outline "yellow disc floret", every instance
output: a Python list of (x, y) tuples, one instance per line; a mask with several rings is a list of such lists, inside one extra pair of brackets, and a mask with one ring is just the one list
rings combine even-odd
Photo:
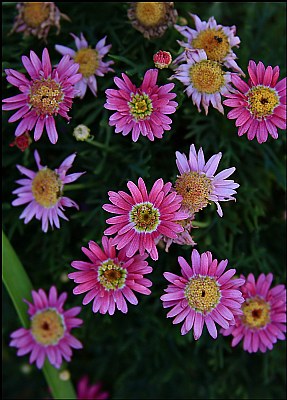
[(40, 205), (46, 208), (50, 208), (54, 206), (59, 200), (62, 194), (62, 189), (63, 185), (61, 180), (60, 180), (58, 175), (53, 171), (48, 168), (43, 168), (37, 173), (32, 182), (32, 192), (35, 199)]
[(101, 264), (101, 265), (98, 270), (98, 279), (100, 283), (104, 286), (106, 290), (110, 290), (110, 289), (114, 290), (123, 288), (125, 285), (125, 283), (127, 275), (127, 270), (124, 268), (118, 265), (111, 260), (108, 260)]
[(216, 282), (214, 278), (206, 276), (205, 277), (197, 276), (190, 279), (186, 286), (185, 291), (185, 296), (187, 300), (190, 307), (199, 312), (205, 314), (210, 312), (216, 307), (219, 302), (221, 295), (218, 283)]
[(160, 220), (159, 218), (160, 216), (159, 210), (155, 208), (152, 204), (148, 202), (140, 203), (135, 205), (132, 209), (130, 213), (130, 221), (135, 223), (134, 228), (139, 232), (154, 232), (159, 224)]
[(43, 2), (26, 2), (25, 4), (24, 2), (23, 15), (23, 19), (26, 24), (31, 28), (35, 28), (39, 27), (42, 23), (48, 19), (50, 11), (49, 7), (50, 7), (48, 2), (48, 4)]
[(83, 48), (79, 50), (78, 50), (75, 55), (74, 57), (74, 61), (79, 64), (80, 67), (78, 72), (82, 74), (84, 76), (83, 77), (87, 78), (95, 74), (99, 66), (99, 57), (98, 53), (95, 49), (87, 48)]
[(277, 92), (273, 89), (266, 87), (262, 85), (258, 85), (251, 88), (246, 94), (248, 101), (249, 106), (249, 110), (255, 117), (260, 119), (273, 114), (274, 109), (279, 105), (279, 98)]
[(203, 60), (194, 64), (190, 67), (189, 74), (191, 82), (194, 88), (200, 93), (213, 94), (220, 91), (220, 89), (224, 86), (225, 82), (224, 75), (225, 74), (220, 65), (220, 64), (214, 61), (207, 60)]
[(228, 38), (221, 28), (218, 30), (214, 29), (207, 29), (199, 32), (198, 36), (192, 40), (191, 44), (192, 44), (193, 48), (198, 49), (203, 49), (206, 53), (208, 59), (213, 61), (222, 62), (230, 50), (230, 46)]
[(270, 321), (270, 306), (268, 302), (259, 297), (255, 297), (246, 300), (242, 306), (243, 316), (241, 317), (243, 324), (253, 329), (257, 329), (264, 328)]
[(140, 23), (146, 27), (154, 27), (158, 25), (164, 20), (166, 13), (166, 7), (164, 2), (137, 2), (136, 5), (135, 11), (135, 15), (137, 19)]
[(63, 336), (66, 328), (62, 316), (54, 309), (51, 308), (40, 311), (33, 316), (31, 324), (31, 332), (36, 341), (40, 344), (45, 346), (50, 345), (56, 345)]
[(35, 80), (32, 85), (30, 90), (29, 101), (30, 105), (35, 108), (38, 115), (50, 115), (58, 113), (59, 106), (64, 96), (63, 92), (60, 85), (52, 79), (47, 79), (45, 80)]
[(145, 119), (150, 116), (153, 110), (152, 102), (148, 95), (144, 93), (142, 94), (136, 93), (138, 94), (132, 94), (131, 97), (131, 101), (129, 102), (128, 103), (130, 110), (131, 113), (136, 120), (141, 120)]

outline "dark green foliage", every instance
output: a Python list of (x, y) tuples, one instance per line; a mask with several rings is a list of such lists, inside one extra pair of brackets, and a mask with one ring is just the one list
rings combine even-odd
[[(237, 269), (238, 274), (274, 273), (273, 285), (286, 282), (286, 187), (286, 133), (279, 129), (278, 141), (269, 137), (267, 143), (259, 145), (256, 140), (249, 142), (246, 137), (238, 137), (234, 122), (222, 115), (210, 106), (208, 116), (201, 114), (183, 92), (183, 86), (176, 80), (175, 87), (179, 106), (172, 118), (173, 122), (171, 131), (165, 133), (163, 139), (152, 142), (143, 137), (133, 144), (130, 135), (124, 137), (108, 125), (109, 111), (104, 108), (106, 88), (115, 88), (113, 77), (126, 72), (138, 87), (146, 70), (154, 67), (152, 56), (158, 49), (170, 51), (174, 58), (179, 54), (178, 40), (184, 39), (171, 27), (162, 38), (148, 41), (137, 31), (132, 28), (127, 17), (128, 3), (107, 2), (103, 3), (58, 2), (59, 9), (69, 16), (72, 22), (62, 21), (59, 36), (52, 28), (46, 45), (34, 37), (24, 39), (19, 32), (9, 36), (16, 13), (15, 3), (2, 3), (3, 19), (3, 66), (2, 91), (5, 98), (17, 94), (18, 90), (6, 82), (4, 68), (13, 68), (25, 73), (20, 59), (32, 49), (38, 54), (47, 46), (54, 66), (62, 58), (53, 46), (60, 44), (75, 48), (70, 32), (78, 35), (82, 32), (93, 48), (104, 35), (112, 46), (108, 59), (114, 59), (114, 72), (98, 78), (98, 98), (94, 97), (88, 90), (84, 100), (76, 99), (72, 105), (70, 125), (60, 119), (56, 121), (59, 139), (55, 146), (50, 143), (45, 133), (23, 153), (15, 147), (10, 147), (17, 124), (6, 122), (13, 112), (3, 112), (2, 136), (3, 206), (3, 229), (21, 260), (35, 288), (49, 289), (54, 283), (60, 291), (68, 291), (67, 307), (81, 305), (83, 295), (73, 296), (73, 281), (64, 282), (61, 277), (73, 270), (70, 265), (73, 260), (86, 260), (80, 248), (87, 245), (90, 239), (100, 243), (109, 215), (101, 206), (108, 201), (107, 191), (127, 190), (126, 184), (128, 180), (136, 181), (141, 175), (149, 190), (155, 180), (161, 177), (166, 182), (176, 178), (175, 150), (188, 154), (191, 143), (204, 150), (206, 159), (221, 151), (223, 155), (218, 171), (235, 165), (236, 170), (232, 177), (239, 184), (237, 201), (222, 203), (224, 216), (220, 219), (213, 204), (198, 213), (196, 221), (199, 228), (193, 230), (199, 252), (210, 251), (217, 260), (229, 259), (229, 266)], [(114, 399), (285, 399), (286, 343), (278, 340), (272, 351), (250, 355), (243, 351), (241, 343), (234, 349), (230, 347), (231, 337), (219, 336), (215, 342), (205, 329), (199, 341), (195, 343), (191, 332), (185, 336), (180, 336), (180, 327), (167, 319), (160, 298), (167, 283), (163, 276), (164, 271), (179, 273), (178, 255), (190, 259), (191, 247), (183, 247), (173, 244), (167, 254), (160, 248), (158, 262), (149, 261), (154, 270), (148, 277), (153, 281), (152, 294), (148, 296), (138, 295), (139, 306), (130, 305), (128, 315), (118, 312), (113, 316), (92, 313), (91, 305), (83, 306), (80, 317), (84, 320), (83, 327), (72, 332), (84, 343), (84, 350), (76, 351), (68, 367), (74, 383), (84, 374), (88, 374), (91, 382), (101, 381)], [(240, 48), (234, 50), (238, 57), (238, 64), (246, 74), (249, 59), (280, 68), (280, 80), (286, 75), (286, 4), (282, 2), (241, 3), (221, 2), (180, 2), (174, 4), (180, 16), (186, 18), (189, 26), (194, 27), (188, 12), (196, 14), (204, 21), (213, 15), (218, 23), (226, 26), (237, 25), (237, 34), (241, 40)], [(24, 207), (12, 207), (13, 191), (17, 186), (14, 181), (21, 178), (16, 163), (37, 170), (33, 155), (35, 148), (39, 151), (43, 164), (55, 169), (71, 153), (78, 152), (71, 172), (88, 171), (74, 184), (66, 186), (66, 194), (80, 205), (80, 211), (66, 209), (70, 222), (62, 220), (60, 230), (41, 232), (41, 223), (34, 218), (27, 226), (18, 218)], [(42, 374), (33, 365), (28, 376), (21, 371), (21, 367), (28, 362), (28, 356), (17, 358), (15, 349), (8, 347), (10, 333), (20, 325), (8, 295), (4, 289), (3, 323), (4, 398), (48, 398), (48, 390)], [(88, 125), (94, 138), (90, 143), (76, 141), (72, 135), (73, 130), (79, 123)], [(171, 70), (159, 70), (159, 84), (165, 84), (171, 75)]]

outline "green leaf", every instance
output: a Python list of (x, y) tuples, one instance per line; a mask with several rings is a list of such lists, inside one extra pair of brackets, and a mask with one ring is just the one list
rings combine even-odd
[[(29, 328), (29, 317), (27, 311), (27, 306), (23, 301), (24, 298), (29, 300), (31, 297), (31, 292), (33, 288), (32, 284), (23, 267), (18, 257), (3, 231), (2, 233), (2, 246), (3, 252), (2, 261), (3, 265), (2, 272), (2, 279), (9, 294), (22, 324), (25, 328)], [(59, 378), (60, 371), (55, 368), (46, 360), (43, 367), (43, 372), (50, 390), (55, 399), (76, 399), (76, 395), (72, 384), (70, 380), (64, 381)]]

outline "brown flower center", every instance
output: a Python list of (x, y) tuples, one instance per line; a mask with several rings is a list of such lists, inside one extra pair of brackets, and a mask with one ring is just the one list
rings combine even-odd
[(197, 49), (201, 49), (205, 50), (208, 59), (210, 60), (219, 62), (223, 60), (230, 50), (230, 46), (228, 38), (221, 28), (220, 30), (213, 29), (207, 29), (202, 31), (201, 31), (195, 39), (193, 39), (191, 43), (193, 47)]
[(62, 90), (60, 85), (52, 79), (45, 79), (41, 80), (35, 80), (32, 85), (30, 90), (29, 101), (31, 106), (35, 108), (37, 114), (44, 115), (49, 115), (56, 114), (59, 108), (59, 106), (64, 97), (64, 94)]
[(241, 317), (243, 324), (253, 329), (259, 329), (265, 327), (270, 321), (270, 307), (269, 303), (258, 297), (254, 297), (246, 300), (242, 306), (243, 316)]
[(217, 283), (214, 278), (206, 276), (205, 277), (197, 276), (190, 279), (186, 286), (185, 291), (185, 296), (188, 301), (189, 306), (195, 310), (204, 314), (208, 313), (217, 306), (221, 297), (220, 289)]
[(189, 71), (190, 80), (196, 90), (201, 93), (213, 94), (220, 91), (220, 89), (224, 86), (225, 82), (224, 77), (224, 72), (221, 67), (217, 62), (208, 60), (202, 60), (192, 65)]
[(102, 263), (98, 270), (98, 279), (99, 281), (105, 289), (110, 290), (114, 290), (124, 288), (127, 275), (127, 270), (116, 264), (111, 260), (109, 260), (103, 263)]
[(258, 85), (251, 88), (246, 94), (248, 101), (249, 106), (249, 110), (256, 118), (260, 118), (268, 116), (273, 114), (274, 109), (279, 105), (279, 98), (277, 92), (273, 89), (266, 87), (262, 85)]
[(54, 309), (45, 309), (47, 310), (40, 311), (33, 316), (31, 324), (31, 332), (35, 340), (40, 344), (45, 346), (50, 345), (56, 345), (59, 341), (64, 335), (66, 328), (62, 316)]
[(134, 227), (136, 231), (141, 232), (151, 232), (155, 231), (160, 222), (160, 215), (159, 210), (152, 205), (152, 204), (148, 202), (140, 203), (133, 206), (132, 210), (130, 212), (130, 221), (136, 223)]
[(74, 61), (80, 65), (79, 72), (80, 73), (86, 78), (91, 77), (89, 76), (94, 75), (97, 70), (99, 66), (99, 58), (98, 53), (96, 50), (88, 48), (83, 48), (79, 50), (78, 50), (75, 55), (74, 57)]
[(158, 25), (164, 21), (166, 14), (166, 7), (164, 2), (137, 2), (135, 8), (135, 14), (137, 19), (140, 23), (146, 27), (153, 27)]
[(62, 194), (62, 187), (63, 185), (59, 177), (55, 172), (48, 168), (43, 168), (37, 173), (32, 182), (32, 192), (35, 199), (40, 205), (46, 208), (50, 208), (54, 206), (58, 201)]
[(44, 2), (27, 2), (23, 4), (24, 8), (23, 9), (23, 19), (26, 24), (31, 28), (35, 28), (39, 27), (42, 23), (48, 19), (50, 12), (50, 8), (49, 10), (50, 5)]

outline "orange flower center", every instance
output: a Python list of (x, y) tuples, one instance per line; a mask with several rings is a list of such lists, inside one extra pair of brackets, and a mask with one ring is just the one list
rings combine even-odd
[(86, 78), (91, 77), (89, 76), (94, 75), (97, 70), (99, 66), (99, 58), (98, 53), (96, 50), (88, 48), (84, 48), (77, 51), (74, 57), (74, 61), (80, 65), (79, 72), (80, 73)]
[(53, 171), (48, 168), (43, 168), (37, 173), (32, 182), (32, 192), (34, 197), (38, 204), (46, 208), (50, 208), (54, 206), (59, 200), (62, 194), (62, 183), (57, 174)]
[(246, 300), (242, 306), (243, 315), (241, 318), (243, 323), (247, 326), (252, 329), (257, 329), (264, 328), (270, 321), (270, 304), (259, 297), (255, 297)]
[(23, 19), (26, 24), (30, 27), (35, 28), (39, 27), (42, 23), (48, 19), (50, 13), (49, 4), (42, 2), (26, 2), (28, 3), (24, 3), (23, 14)]
[(42, 311), (40, 311), (33, 316), (31, 324), (31, 332), (35, 340), (40, 344), (45, 346), (52, 345), (56, 345), (59, 341), (64, 335), (66, 328), (62, 316), (54, 309), (49, 309)]
[(164, 21), (166, 14), (166, 7), (164, 2), (137, 2), (135, 8), (135, 14), (137, 19), (140, 23), (146, 27), (153, 27), (158, 25)]
[(56, 114), (59, 108), (59, 106), (64, 97), (64, 95), (60, 85), (52, 79), (48, 78), (48, 79), (39, 80), (35, 80), (32, 85), (30, 90), (29, 101), (31, 106), (35, 108), (37, 114), (44, 115), (49, 115)]
[(218, 30), (214, 29), (207, 29), (200, 32), (197, 37), (193, 39), (191, 43), (193, 47), (197, 49), (201, 49), (205, 50), (208, 59), (210, 60), (219, 62), (223, 60), (230, 50), (230, 46), (228, 38), (221, 28)]

